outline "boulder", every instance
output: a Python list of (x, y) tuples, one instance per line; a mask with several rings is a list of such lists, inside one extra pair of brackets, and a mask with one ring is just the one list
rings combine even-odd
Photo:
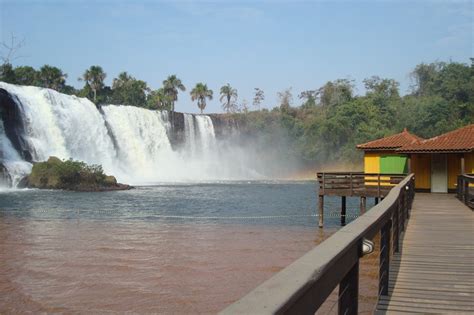
[(26, 176), (22, 178), (17, 185), (17, 188), (21, 188), (20, 189), (24, 188), (28, 188), (29, 186), (28, 176)]
[(100, 191), (123, 190), (131, 189), (132, 187), (128, 185), (118, 183), (114, 176), (104, 174), (100, 165), (91, 165), (78, 161), (71, 160), (63, 161), (56, 157), (52, 156), (45, 162), (39, 162), (34, 164), (31, 173), (26, 179), (22, 179), (22, 185), (25, 187), (45, 189), (59, 189), (77, 191)]

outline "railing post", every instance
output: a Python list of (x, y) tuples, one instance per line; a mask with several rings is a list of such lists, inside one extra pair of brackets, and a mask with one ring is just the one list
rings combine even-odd
[(405, 225), (405, 217), (406, 219), (405, 210), (405, 193), (404, 189), (401, 189), (400, 197), (401, 201), (400, 216), (400, 232), (403, 231), (404, 231)]
[(399, 220), (401, 204), (400, 195), (399, 195), (393, 216), (393, 242), (394, 252), (399, 252)]
[(319, 197), (319, 204), (318, 202), (319, 210), (319, 228), (323, 228), (324, 222), (324, 196), (320, 194)]
[(463, 192), (462, 191), (463, 189), (462, 178), (463, 177), (459, 176), (457, 178), (457, 198), (462, 201)]
[(345, 226), (346, 222), (346, 196), (342, 196), (341, 199), (341, 226)]
[(405, 211), (406, 219), (409, 219), (409, 198), (410, 200), (409, 192), (406, 188), (406, 186), (403, 187), (405, 198), (404, 197), (405, 205)]
[(380, 177), (380, 173), (378, 173), (378, 191), (377, 196), (380, 197), (380, 192), (381, 188), (380, 181), (381, 180)]
[(361, 196), (360, 199), (360, 215), (364, 214), (366, 211), (366, 198), (365, 196)]
[(353, 177), (351, 172), (350, 175), (350, 196), (353, 196)]
[(464, 196), (463, 200), (466, 205), (468, 205), (469, 199), (469, 180), (468, 182), (467, 178), (463, 178), (463, 183), (464, 181), (463, 188)]
[(358, 301), (359, 279), (359, 260), (358, 260), (343, 279), (339, 285), (338, 315), (354, 315), (358, 314)]
[(390, 239), (391, 225), (392, 223), (390, 219), (384, 226), (381, 230), (380, 254), (379, 275), (379, 294), (387, 296), (388, 294), (389, 276), (390, 254)]

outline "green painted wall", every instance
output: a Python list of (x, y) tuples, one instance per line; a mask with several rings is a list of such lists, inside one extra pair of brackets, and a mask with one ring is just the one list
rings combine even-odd
[(385, 156), (381, 156), (380, 161), (380, 173), (385, 174), (399, 174), (408, 173), (407, 157), (405, 156), (393, 155), (387, 155)]

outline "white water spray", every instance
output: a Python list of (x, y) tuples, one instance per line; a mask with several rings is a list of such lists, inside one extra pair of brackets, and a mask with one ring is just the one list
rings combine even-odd
[[(89, 99), (62, 94), (52, 90), (26, 86), (18, 86), (0, 82), (0, 87), (18, 98), (26, 131), (24, 138), (32, 150), (33, 160), (38, 161), (47, 160), (49, 156), (56, 156), (62, 159), (72, 158), (91, 164), (101, 164), (106, 173), (116, 176), (119, 181), (134, 184), (174, 181), (205, 181), (254, 178), (255, 173), (236, 166), (242, 163), (235, 160), (235, 154), (221, 155), (217, 142), (212, 121), (209, 116), (184, 114), (184, 124), (185, 142), (182, 149), (174, 151), (168, 137), (172, 130), (168, 111), (159, 112), (131, 106), (106, 105), (102, 107), (103, 115)], [(0, 160), (7, 168), (11, 176), (15, 178), (15, 184), (23, 176), (30, 172), (31, 164), (22, 160), (6, 136), (2, 126), (0, 136), (2, 140)]]

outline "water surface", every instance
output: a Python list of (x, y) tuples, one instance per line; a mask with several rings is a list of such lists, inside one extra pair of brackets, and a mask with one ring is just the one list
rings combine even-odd
[[(325, 231), (317, 229), (315, 182), (229, 182), (223, 183), (158, 185), (142, 187), (128, 191), (100, 193), (83, 193), (41, 190), (4, 190), (0, 192), (0, 300), (0, 312), (53, 312), (94, 313), (131, 311), (141, 313), (215, 313), (242, 296), (312, 248), (337, 229), (339, 219), (328, 214), (338, 206), (339, 200), (328, 198)], [(357, 200), (348, 199), (349, 215), (355, 214)]]

